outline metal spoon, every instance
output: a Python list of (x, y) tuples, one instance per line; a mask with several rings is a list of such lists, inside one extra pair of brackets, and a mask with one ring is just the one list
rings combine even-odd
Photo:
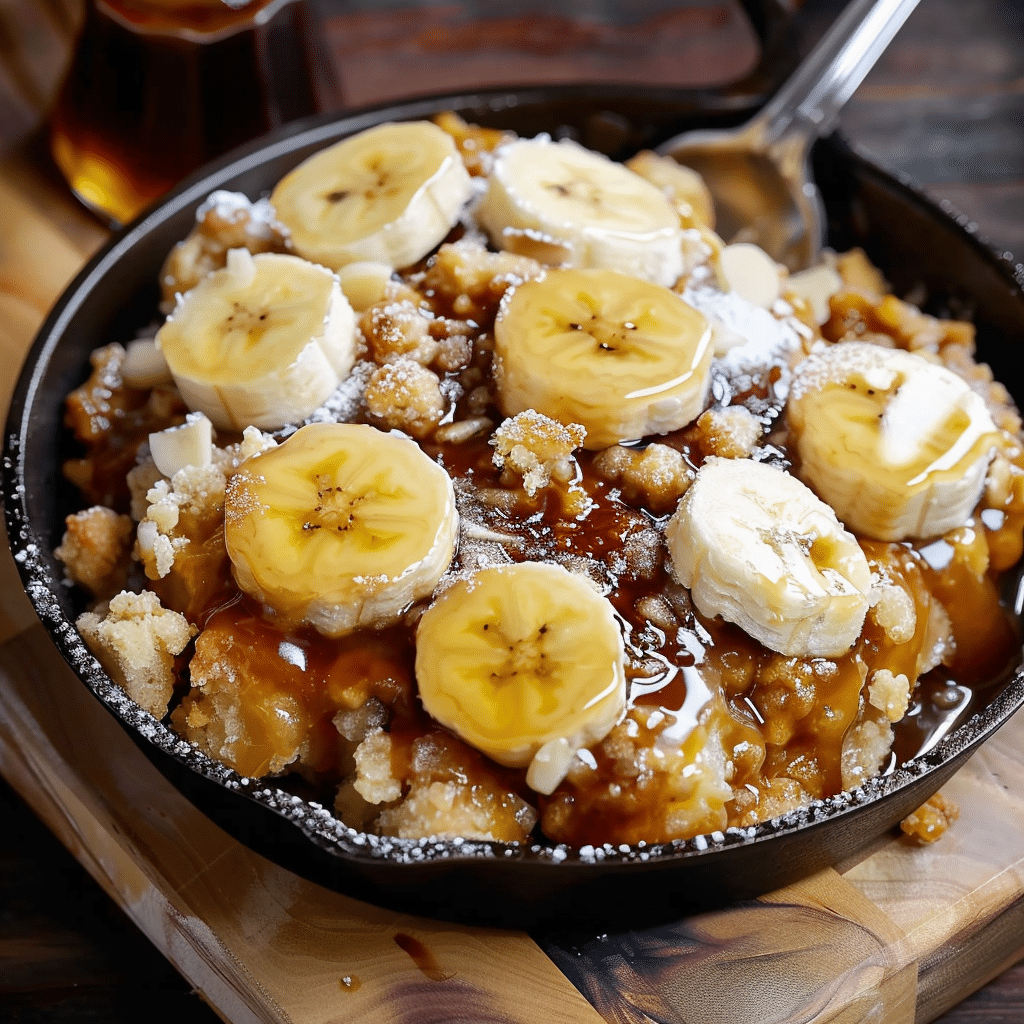
[(825, 219), (819, 192), (811, 177), (808, 157), (811, 144), (834, 127), (840, 111), (913, 10), (919, 0), (853, 0), (774, 98), (745, 125), (729, 130), (697, 130), (684, 133), (659, 146), (659, 150), (702, 174), (715, 202), (718, 233), (728, 241), (753, 241), (793, 271), (816, 263), (824, 241)]

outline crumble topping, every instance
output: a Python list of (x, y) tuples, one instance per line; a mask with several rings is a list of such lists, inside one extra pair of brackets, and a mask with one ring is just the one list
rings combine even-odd
[(179, 613), (162, 607), (158, 597), (149, 591), (139, 593), (121, 592), (93, 611), (82, 613), (75, 624), (90, 648), (113, 679), (120, 684), (134, 701), (157, 718), (165, 717), (175, 684), (174, 658), (181, 654), (197, 630)]
[(66, 530), (61, 544), (54, 553), (65, 565), (70, 580), (88, 590), (95, 598), (108, 598), (124, 588), (128, 573), (128, 554), (132, 541), (133, 524), (130, 518), (103, 506), (94, 506), (68, 516), (66, 520)]
[[(911, 709), (934, 701), (924, 675), (981, 683), (1015, 642), (998, 605), (994, 581), (1021, 556), (1024, 501), (1021, 420), (1008, 393), (975, 358), (971, 324), (935, 318), (889, 293), (884, 279), (859, 250), (827, 257), (839, 289), (814, 301), (787, 292), (763, 309), (724, 289), (715, 265), (724, 248), (698, 192), (661, 180), (668, 167), (647, 155), (633, 168), (666, 191), (679, 217), (684, 270), (673, 289), (712, 324), (716, 356), (707, 407), (683, 429), (586, 452), (584, 428), (533, 411), (503, 416), (493, 374), (493, 326), (500, 305), (517, 286), (547, 273), (525, 250), (551, 257), (552, 240), (520, 231), (515, 252), (489, 249), (469, 206), (436, 252), (411, 268), (369, 267), (359, 311), (357, 366), (309, 421), (357, 420), (409, 435), (453, 477), (460, 522), (459, 552), (435, 593), (488, 567), (532, 560), (555, 562), (586, 577), (612, 602), (622, 627), (630, 695), (627, 710), (603, 739), (570, 753), (565, 777), (550, 795), (533, 791), (520, 770), (499, 766), (427, 717), (418, 700), (413, 665), (417, 624), (430, 599), (411, 603), (397, 622), (334, 643), (311, 632), (283, 630), (272, 615), (237, 593), (223, 539), (225, 489), (240, 464), (283, 441), (303, 424), (216, 438), (207, 464), (161, 474), (147, 448), (148, 435), (185, 422), (188, 411), (148, 349), (137, 349), (139, 372), (127, 372), (125, 349), (117, 343), (96, 349), (90, 378), (68, 398), (68, 426), (85, 451), (64, 468), (90, 506), (70, 516), (57, 556), (95, 604), (77, 620), (81, 634), (109, 673), (146, 710), (169, 721), (182, 737), (244, 775), (292, 777), (321, 791), (343, 821), (360, 830), (408, 838), (430, 836), (585, 844), (653, 842), (757, 824), (864, 781), (888, 767), (897, 731)], [(699, 614), (667, 562), (663, 527), (707, 458), (753, 459), (792, 469), (785, 414), (792, 368), (813, 351), (855, 340), (910, 351), (952, 369), (982, 396), (1003, 436), (975, 522), (925, 546), (860, 540), (872, 571), (871, 607), (861, 636), (850, 653), (832, 659), (784, 657), (761, 646), (732, 624)], [(165, 306), (227, 260), (228, 250), (288, 252), (288, 235), (266, 201), (218, 192), (199, 210), (195, 230), (172, 251), (160, 274)], [(468, 125), (453, 116), (438, 120), (454, 138), (468, 170), (482, 184), (506, 135)], [(903, 827), (918, 838), (937, 836), (956, 816), (939, 802), (927, 805)], [(125, 591), (134, 552), (148, 582), (140, 594)]]

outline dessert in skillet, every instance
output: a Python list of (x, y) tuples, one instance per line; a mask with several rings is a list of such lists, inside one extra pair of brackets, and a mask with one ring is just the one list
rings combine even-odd
[(575, 143), (482, 130), (452, 117), (372, 128), (310, 157), (260, 199), (215, 192), (162, 268), (163, 319), (149, 335), (95, 350), (92, 376), (67, 399), (67, 421), (84, 450), (64, 468), (84, 496), (57, 553), (91, 602), (77, 626), (98, 659), (134, 700), (199, 748), (246, 777), (270, 777), (328, 804), (347, 825), (378, 834), (589, 844), (657, 842), (750, 825), (858, 785), (910, 753), (1019, 657), (1019, 639), (999, 599), (999, 578), (1020, 559), (1024, 526), (1024, 461), (1020, 420), (1008, 394), (974, 358), (971, 325), (932, 317), (892, 295), (861, 252), (828, 256), (821, 266), (791, 276), (752, 245), (719, 240), (706, 192), (694, 172), (648, 152), (620, 165)]

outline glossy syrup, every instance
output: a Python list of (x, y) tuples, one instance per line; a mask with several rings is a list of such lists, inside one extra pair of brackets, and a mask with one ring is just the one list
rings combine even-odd
[[(996, 574), (981, 568), (989, 552), (1017, 550), (1020, 543), (1020, 510), (966, 527), (947, 540), (941, 559), (930, 545), (862, 543), (874, 570), (896, 578), (914, 599), (919, 627), (909, 642), (895, 644), (870, 620), (853, 652), (835, 661), (787, 659), (764, 649), (733, 625), (700, 617), (671, 576), (662, 539), (664, 521), (600, 475), (592, 453), (576, 452), (577, 477), (529, 496), (496, 466), (486, 437), (463, 443), (422, 445), (458, 481), (460, 513), (504, 540), (463, 541), (450, 572), (456, 576), (497, 560), (555, 560), (591, 577), (614, 605), (624, 634), (631, 706), (618, 741), (642, 758), (664, 745), (697, 754), (706, 728), (717, 725), (734, 766), (733, 788), (763, 794), (778, 780), (795, 779), (814, 798), (840, 791), (843, 736), (858, 714), (866, 677), (880, 667), (915, 677), (931, 601), (937, 596), (949, 613), (958, 648), (953, 662), (921, 679), (908, 715), (897, 726), (892, 765), (927, 749), (987, 698), (1019, 656), (1018, 632), (998, 593)], [(496, 786), (535, 803), (521, 772), (498, 768), (426, 718), (416, 696), (413, 672), (416, 608), (396, 625), (331, 641), (308, 630), (283, 631), (247, 598), (235, 598), (229, 563), (223, 556), (189, 568), (185, 559), (160, 586), (162, 600), (204, 626), (191, 667), (216, 680), (220, 663), (244, 677), (244, 700), (251, 742), (233, 766), (256, 777), (300, 735), (309, 739), (301, 785), (315, 787), (326, 804), (351, 767), (334, 731), (335, 716), (375, 701), (387, 710), (392, 775), (406, 780), (412, 771), (418, 743), (427, 736), (437, 757), (435, 778)], [(548, 836), (573, 844), (660, 840), (673, 779), (652, 773), (631, 791), (619, 763), (594, 747), (591, 774), (539, 804)], [(743, 404), (761, 421), (767, 458), (789, 466), (779, 371), (775, 368), (760, 376), (717, 376), (712, 390), (720, 404)], [(706, 457), (700, 433), (693, 426), (656, 440), (679, 451), (692, 469)], [(175, 714), (177, 723), (194, 703), (214, 696), (187, 694)], [(663, 617), (643, 611), (650, 597), (662, 601)], [(487, 371), (487, 358), (479, 353), (473, 369)], [(117, 448), (107, 437), (97, 452)], [(638, 555), (632, 560), (622, 558), (627, 546)], [(695, 831), (709, 830), (701, 818)], [(468, 415), (459, 404), (453, 416)]]

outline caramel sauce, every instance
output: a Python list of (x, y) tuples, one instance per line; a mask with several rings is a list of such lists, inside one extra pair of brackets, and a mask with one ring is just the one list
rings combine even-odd
[(1002, 608), (996, 583), (987, 572), (988, 544), (985, 531), (972, 525), (957, 530), (926, 547), (929, 552), (949, 563), (938, 569), (925, 558), (922, 570), (930, 590), (950, 615), (957, 642), (952, 671), (958, 680), (968, 686), (977, 685), (1002, 674), (1008, 663), (1007, 655), (1013, 648), (1016, 635)]
[(403, 721), (413, 718), (422, 731), (430, 726), (414, 698), (411, 639), (402, 631), (392, 630), (331, 640), (310, 629), (282, 633), (244, 596), (211, 613), (197, 639), (190, 669), (193, 678), (207, 681), (203, 690), (190, 689), (175, 715), (179, 722), (217, 702), (217, 685), (229, 686), (243, 712), (242, 732), (247, 739), (234, 748), (234, 767), (243, 775), (257, 777), (266, 774), (276, 758), (288, 763), (300, 745), (309, 742), (303, 761), (315, 774), (337, 775), (338, 740), (332, 719), (340, 710), (360, 708), (373, 698)]
[[(302, 773), (324, 802), (353, 769), (353, 744), (338, 739), (337, 718), (370, 706), (382, 708), (393, 778), (466, 785), (511, 816), (506, 795), (517, 794), (538, 808), (542, 835), (567, 844), (656, 842), (765, 819), (798, 788), (802, 796), (821, 797), (843, 790), (843, 741), (863, 710), (873, 674), (883, 670), (915, 680), (932, 643), (936, 602), (948, 613), (956, 648), (948, 666), (931, 671), (918, 683), (908, 715), (897, 726), (893, 756), (903, 760), (921, 751), (952, 727), (1019, 656), (1018, 632), (999, 598), (997, 574), (1020, 556), (1024, 489), (1012, 490), (998, 516), (977, 520), (937, 541), (915, 545), (860, 540), (873, 572), (904, 591), (915, 609), (914, 634), (896, 642), (870, 616), (854, 649), (837, 660), (789, 658), (765, 649), (732, 624), (699, 616), (670, 574), (660, 530), (666, 520), (599, 474), (594, 453), (576, 452), (576, 479), (526, 494), (519, 479), (496, 466), (486, 437), (455, 444), (422, 443), (458, 483), (461, 516), (507, 538), (489, 551), (465, 541), (451, 569), (457, 573), (489, 558), (557, 560), (591, 576), (613, 604), (623, 631), (630, 691), (627, 715), (605, 740), (583, 753), (557, 791), (541, 799), (527, 789), (523, 772), (497, 766), (431, 721), (419, 706), (414, 677), (416, 607), (397, 625), (331, 640), (307, 629), (284, 629), (235, 589), (218, 524), (182, 523), (195, 548), (155, 585), (163, 602), (202, 627), (174, 719), (179, 731), (217, 719), (221, 699), (241, 710), (243, 740), (232, 746), (226, 760), (243, 775), (258, 776), (287, 766), (301, 752)], [(99, 401), (127, 410), (88, 438), (88, 423), (75, 429), (90, 445), (91, 474), (109, 472), (102, 463), (112, 452), (137, 448), (140, 421), (157, 430), (134, 399), (100, 380), (86, 386), (69, 399), (69, 417), (80, 422)], [(775, 367), (761, 378), (717, 379), (715, 393), (722, 404), (744, 404), (760, 419), (774, 460), (791, 465)], [(707, 454), (694, 426), (656, 439), (682, 453), (689, 466), (698, 469)], [(394, 939), (428, 976), (444, 974), (419, 941), (401, 934)], [(465, 377), (486, 375), (490, 355), (480, 344)], [(852, 313), (880, 326), (882, 312), (854, 304)], [(108, 480), (119, 506), (125, 505), (123, 473)], [(436, 315), (450, 315), (450, 298), (430, 293)], [(487, 334), (493, 305), (479, 308), (481, 337)], [(727, 763), (730, 793), (722, 790), (719, 758)], [(463, 398), (451, 413), (456, 420), (469, 414)], [(1024, 452), (1011, 454), (1016, 471), (1024, 473)], [(654, 598), (663, 614), (643, 611)]]
[(172, 570), (166, 576), (149, 580), (149, 586), (159, 596), (163, 606), (179, 611), (191, 622), (201, 625), (205, 624), (211, 610), (232, 602), (237, 595), (231, 575), (221, 519), (209, 521), (186, 508), (181, 514), (176, 530), (182, 536), (190, 538), (188, 545), (176, 555)]
[[(987, 543), (998, 543), (1000, 531), (965, 528), (940, 554), (949, 562), (939, 571), (912, 545), (861, 541), (872, 568), (902, 585), (913, 598), (918, 626), (912, 639), (895, 645), (870, 618), (854, 651), (836, 661), (791, 659), (766, 650), (733, 625), (701, 616), (680, 602), (654, 529), (663, 522), (599, 476), (591, 453), (579, 452), (577, 480), (592, 504), (584, 516), (566, 514), (564, 490), (548, 487), (530, 498), (496, 467), (486, 438), (455, 445), (423, 445), (455, 477), (471, 482), (471, 493), (508, 492), (514, 501), (497, 509), (475, 504), (463, 514), (481, 517), (487, 526), (514, 539), (505, 550), (515, 558), (578, 559), (605, 589), (620, 618), (626, 644), (631, 708), (621, 736), (630, 763), (653, 759), (658, 747), (673, 747), (684, 759), (699, 760), (710, 729), (717, 729), (734, 770), (732, 785), (754, 793), (754, 809), (708, 802), (698, 787), (687, 795), (664, 770), (624, 775), (623, 760), (594, 749), (594, 770), (539, 801), (542, 828), (550, 838), (574, 844), (671, 839), (678, 818), (692, 812), (695, 832), (740, 822), (780, 785), (795, 779), (809, 796), (821, 797), (840, 790), (843, 738), (860, 711), (865, 679), (880, 667), (913, 678), (926, 637), (929, 605), (936, 597), (949, 610), (958, 649), (951, 673), (921, 683), (909, 717), (895, 729), (901, 758), (929, 743), (928, 733), (961, 714), (973, 688), (1002, 671), (1016, 652), (1016, 637), (985, 566)], [(535, 801), (519, 774), (498, 767), (426, 718), (416, 696), (413, 672), (414, 627), (402, 624), (329, 641), (312, 630), (282, 630), (233, 587), (220, 531), (194, 535), (194, 550), (155, 585), (165, 605), (204, 625), (191, 666), (193, 675), (209, 679), (228, 673), (239, 683), (248, 743), (235, 751), (233, 766), (244, 775), (259, 776), (278, 758), (287, 762), (302, 741), (304, 771), (320, 785), (336, 785), (351, 768), (350, 754), (338, 742), (333, 717), (375, 699), (387, 710), (392, 774), (401, 780), (411, 778), (417, 741), (428, 735), (439, 753), (432, 777), (444, 780), (496, 780), (509, 791)], [(678, 629), (661, 629), (637, 611), (640, 599), (674, 592)], [(637, 573), (618, 557), (631, 536), (650, 541), (649, 557)], [(695, 469), (704, 458), (690, 430), (657, 439), (682, 451)], [(217, 697), (192, 690), (175, 713), (178, 723)], [(751, 385), (740, 395), (763, 410), (772, 397), (768, 385)], [(456, 572), (472, 551), (456, 555)], [(956, 690), (953, 709), (939, 707)], [(1020, 528), (1007, 517), (1001, 532)], [(717, 683), (725, 699), (712, 697)]]
[(91, 504), (102, 504), (121, 512), (127, 512), (129, 504), (125, 478), (136, 462), (139, 447), (151, 432), (183, 422), (187, 409), (174, 389), (158, 387), (149, 392), (129, 388), (123, 384), (120, 373), (123, 351), (119, 346), (108, 346), (93, 352), (91, 374), (87, 380), (67, 397), (65, 404), (65, 424), (84, 449), (84, 456), (69, 459), (63, 466), (64, 475), (76, 485)]
[[(243, 596), (207, 612), (188, 668), (192, 684), (171, 716), (173, 724), (185, 736), (193, 726), (206, 728), (211, 718), (230, 718), (238, 735), (225, 750), (229, 763), (244, 776), (255, 777), (278, 772), (301, 751), (304, 783), (315, 787), (329, 805), (331, 789), (353, 770), (352, 744), (339, 737), (336, 716), (373, 706), (380, 709), (390, 743), (390, 768), (393, 778), (448, 783), (473, 783), (479, 803), (489, 806), (496, 832), (514, 838), (514, 809), (501, 794), (528, 794), (520, 774), (495, 764), (434, 723), (422, 709), (414, 685), (412, 632), (402, 625), (331, 640), (308, 628), (284, 630), (267, 620), (255, 603)], [(421, 764), (416, 751), (426, 749), (429, 763)]]
[(407, 954), (425, 977), (432, 981), (446, 981), (455, 976), (453, 972), (448, 972), (443, 969), (432, 951), (420, 940), (406, 933), (399, 932), (394, 935), (395, 944)]

